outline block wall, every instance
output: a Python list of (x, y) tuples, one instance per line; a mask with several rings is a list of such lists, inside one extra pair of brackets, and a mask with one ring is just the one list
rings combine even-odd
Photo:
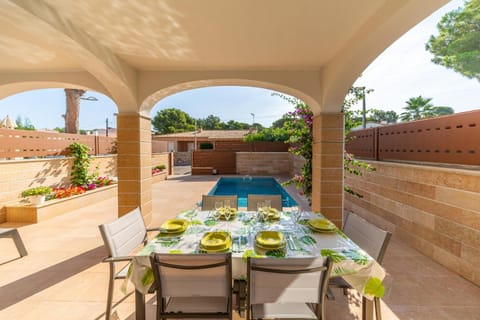
[(372, 161), (371, 164), (376, 168), (375, 172), (366, 173), (362, 176), (348, 176), (345, 183), (364, 196), (361, 199), (350, 195), (345, 195), (345, 209), (355, 212), (376, 224), (391, 231), (393, 235), (429, 257), (476, 284), (480, 286), (480, 172), (476, 170), (468, 170)]
[(168, 174), (172, 174), (172, 169), (173, 171), (172, 165), (173, 165), (172, 161), (172, 157), (171, 153), (165, 152), (164, 153), (160, 153), (152, 154), (152, 167), (159, 165), (163, 165), (162, 164), (166, 166), (166, 172), (168, 172)]
[[(4, 207), (6, 203), (17, 201), (21, 198), (20, 194), (25, 189), (41, 185), (54, 187), (63, 185), (66, 186), (70, 185), (70, 174), (73, 163), (73, 158), (63, 158), (59, 159), (20, 160), (12, 161), (6, 161), (0, 162), (0, 223), (6, 222), (6, 213)], [(90, 166), (91, 172), (97, 171), (99, 175), (112, 177), (117, 175), (117, 167), (116, 156), (102, 156), (98, 157), (94, 157)]]
[(292, 155), (287, 152), (237, 152), (237, 157), (236, 161), (237, 173), (241, 175), (285, 175), (289, 176), (292, 171)]

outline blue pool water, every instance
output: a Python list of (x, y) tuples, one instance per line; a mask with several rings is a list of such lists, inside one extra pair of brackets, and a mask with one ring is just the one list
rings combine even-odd
[(279, 194), (282, 196), (282, 203), (283, 207), (288, 207), (297, 206), (296, 202), (274, 178), (266, 177), (251, 177), (248, 176), (244, 177), (221, 177), (215, 186), (210, 190), (209, 195), (238, 195), (238, 207), (247, 207), (247, 194), (266, 194), (270, 195)]

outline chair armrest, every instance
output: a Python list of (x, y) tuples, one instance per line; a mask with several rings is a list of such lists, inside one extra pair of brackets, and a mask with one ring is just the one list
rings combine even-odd
[(102, 260), (102, 262), (110, 263), (115, 262), (127, 261), (131, 261), (133, 258), (132, 256), (120, 256), (116, 257), (107, 257)]

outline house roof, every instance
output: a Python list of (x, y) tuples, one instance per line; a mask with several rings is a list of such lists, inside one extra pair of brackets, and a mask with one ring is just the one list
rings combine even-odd
[[(234, 139), (243, 139), (244, 136), (249, 133), (249, 130), (203, 130), (197, 132), (196, 135), (197, 139), (223, 140)], [(169, 134), (159, 135), (154, 135), (155, 139), (160, 139), (165, 138), (172, 139), (192, 139), (196, 136), (194, 131), (189, 131), (191, 132), (186, 132)]]

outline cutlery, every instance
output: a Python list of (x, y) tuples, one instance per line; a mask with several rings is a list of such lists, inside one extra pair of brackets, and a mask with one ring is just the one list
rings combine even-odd
[(287, 243), (288, 243), (291, 250), (296, 251), (297, 251), (297, 248), (293, 239), (291, 235), (288, 235), (287, 238)]

